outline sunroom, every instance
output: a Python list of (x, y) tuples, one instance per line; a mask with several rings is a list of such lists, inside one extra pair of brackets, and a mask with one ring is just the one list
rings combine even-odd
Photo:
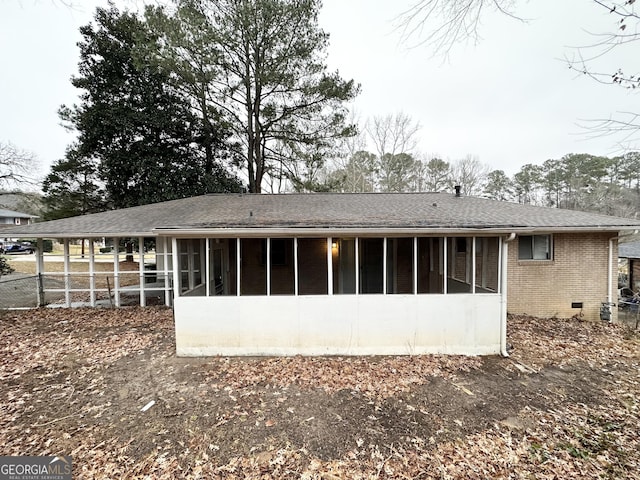
[(294, 236), (180, 237), (174, 230), (172, 240), (173, 264), (180, 266), (173, 271), (177, 351), (179, 355), (272, 355), (458, 353), (473, 354), (498, 353), (501, 347), (502, 291), (501, 285), (504, 244), (500, 236), (384, 236), (380, 235)]

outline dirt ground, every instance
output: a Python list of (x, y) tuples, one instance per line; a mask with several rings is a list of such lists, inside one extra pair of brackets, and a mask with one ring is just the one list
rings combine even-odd
[(509, 319), (510, 357), (411, 356), (407, 357), (179, 358), (175, 356), (172, 313), (167, 308), (125, 309), (48, 309), (0, 314), (0, 455), (73, 455), (74, 478), (441, 478), (640, 478), (640, 340), (636, 331), (621, 325), (515, 317)]

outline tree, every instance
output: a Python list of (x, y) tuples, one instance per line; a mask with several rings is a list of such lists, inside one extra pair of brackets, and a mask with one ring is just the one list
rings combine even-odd
[(380, 159), (386, 154), (412, 153), (415, 149), (417, 144), (417, 134), (421, 128), (420, 124), (412, 119), (409, 115), (399, 112), (394, 115), (376, 116), (368, 120), (365, 126), (365, 130), (373, 143)]
[(518, 0), (419, 0), (414, 6), (399, 15), (398, 24), (403, 40), (414, 45), (425, 45), (431, 47), (436, 54), (448, 54), (455, 44), (469, 42), (477, 43), (480, 39), (479, 28), (482, 17), (487, 11), (497, 11), (514, 18), (518, 18), (513, 13)]
[(336, 170), (331, 174), (340, 185), (339, 191), (353, 193), (371, 192), (375, 191), (377, 172), (378, 170), (377, 157), (372, 153), (362, 150), (356, 152), (348, 158), (348, 161), (344, 167)]
[(382, 156), (379, 161), (380, 169), (379, 185), (382, 192), (405, 192), (414, 190), (418, 162), (409, 153), (401, 153), (395, 154), (387, 153)]
[(239, 165), (247, 176), (250, 192), (260, 192), (266, 176), (282, 170), (277, 165), (287, 161), (277, 143), (311, 146), (316, 150), (324, 148), (323, 144), (353, 134), (354, 126), (346, 124), (347, 111), (344, 104), (356, 96), (360, 88), (351, 80), (343, 80), (337, 72), (329, 73), (324, 62), (329, 37), (318, 25), (319, 0), (176, 0), (177, 12), (171, 18), (163, 8), (149, 8), (147, 14), (163, 39), (164, 48), (161, 53), (161, 64), (178, 66), (174, 70), (181, 83), (191, 85), (193, 104), (200, 104), (200, 113), (207, 112), (205, 106), (213, 105), (224, 112), (224, 117), (239, 142)]
[(381, 191), (406, 191), (414, 182), (417, 173), (416, 168), (416, 162), (412, 156), (417, 144), (417, 135), (421, 127), (419, 123), (414, 121), (406, 114), (400, 112), (393, 115), (376, 116), (368, 120), (365, 126), (365, 130), (374, 146), (378, 156), (378, 171)]
[(449, 163), (437, 157), (429, 160), (426, 164), (424, 172), (425, 188), (426, 191), (437, 192), (442, 190), (448, 186), (450, 182), (451, 167)]
[[(96, 27), (89, 25), (80, 28), (84, 40), (79, 44), (81, 52), (78, 77), (72, 78), (72, 84), (83, 91), (80, 104), (61, 108), (60, 117), (72, 128), (79, 132), (78, 143), (73, 149), (72, 158), (56, 166), (63, 170), (74, 165), (83, 165), (80, 158), (98, 162), (98, 172), (111, 206), (118, 208), (219, 191), (238, 191), (239, 183), (218, 164), (205, 157), (203, 142), (210, 148), (212, 139), (202, 134), (188, 101), (167, 87), (169, 78), (166, 72), (159, 71), (146, 55), (157, 41), (145, 24), (133, 14), (119, 11), (112, 6), (108, 9), (97, 8), (95, 17)], [(221, 158), (228, 155), (225, 129), (221, 125), (216, 132), (216, 146)]]
[(106, 195), (100, 183), (98, 170), (99, 164), (96, 159), (82, 157), (73, 147), (67, 150), (65, 158), (54, 163), (49, 174), (45, 178), (42, 188), (44, 195), (45, 211), (43, 215), (43, 220), (51, 220), (86, 214), (99, 212), (107, 209)]
[(477, 157), (468, 154), (466, 157), (457, 161), (452, 164), (449, 180), (451, 189), (457, 185), (461, 186), (461, 193), (466, 196), (480, 195), (483, 191), (490, 168), (488, 165), (481, 163)]
[[(489, 12), (496, 11), (517, 20), (522, 21), (516, 14), (518, 6), (523, 0), (419, 0), (413, 7), (399, 15), (399, 26), (403, 40), (408, 43), (427, 45), (433, 49), (434, 53), (448, 55), (455, 44), (462, 42), (478, 42), (480, 35), (479, 29), (483, 17)], [(616, 55), (612, 52), (627, 49), (633, 49), (640, 40), (640, 13), (636, 11), (637, 5), (636, 0), (592, 0), (594, 7), (609, 13), (612, 21), (610, 30), (593, 34), (593, 44), (575, 50), (573, 55), (565, 57), (568, 66), (571, 70), (579, 72), (599, 82), (636, 90), (640, 88), (640, 76), (635, 65), (621, 65), (613, 71), (599, 65), (600, 61)], [(617, 117), (596, 119), (584, 125), (593, 136), (621, 134), (623, 145), (628, 150), (635, 148), (634, 142), (640, 141), (640, 111), (620, 112)]]
[(508, 201), (513, 199), (513, 186), (512, 182), (503, 170), (493, 170), (487, 176), (487, 181), (484, 190), (484, 195), (488, 198), (503, 201)]
[(515, 174), (513, 179), (514, 187), (514, 192), (517, 197), (518, 203), (525, 204), (537, 204), (537, 194), (542, 182), (542, 170), (540, 166), (531, 164), (526, 164), (521, 167), (520, 171)]
[(0, 142), (0, 188), (15, 187), (16, 185), (34, 183), (33, 173), (37, 168), (37, 159), (33, 153), (23, 150), (8, 142)]

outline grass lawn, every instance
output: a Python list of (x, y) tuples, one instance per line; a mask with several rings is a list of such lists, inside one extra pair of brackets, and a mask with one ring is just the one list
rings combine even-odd
[[(79, 288), (90, 289), (89, 265), (89, 261), (75, 261), (72, 260), (69, 265), (69, 270), (72, 274), (71, 277), (71, 288)], [(139, 273), (139, 263), (135, 262), (119, 261), (119, 270), (120, 286), (126, 286), (135, 285), (139, 283), (140, 278)], [(105, 261), (94, 262), (94, 271), (96, 275), (96, 288), (103, 289), (107, 289), (107, 277), (109, 277), (111, 288), (114, 284), (113, 275), (114, 266), (113, 261), (104, 262)], [(9, 263), (16, 273), (31, 275), (36, 275), (36, 268), (35, 257), (23, 258), (9, 257)], [(64, 262), (45, 260), (45, 268), (44, 273), (45, 277), (62, 279), (62, 276), (56, 275), (64, 272)], [(123, 261), (126, 255), (121, 255)]]
[[(509, 342), (513, 347), (510, 358), (443, 356), (388, 357), (176, 358), (173, 325), (169, 308), (124, 309), (46, 309), (0, 314), (0, 454), (5, 455), (73, 455), (73, 478), (255, 478), (362, 479), (611, 478), (640, 478), (640, 341), (637, 332), (621, 325), (515, 317), (509, 320)], [(151, 401), (155, 402), (147, 411), (140, 410)]]

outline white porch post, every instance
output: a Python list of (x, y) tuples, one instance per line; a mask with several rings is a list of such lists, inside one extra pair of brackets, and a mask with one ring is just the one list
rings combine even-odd
[(359, 247), (359, 238), (355, 236), (355, 283), (356, 289), (355, 294), (358, 295), (360, 294), (360, 270)]
[(448, 289), (447, 287), (448, 279), (447, 281), (448, 271), (448, 250), (447, 246), (448, 242), (448, 238), (445, 236), (443, 239), (443, 293), (446, 294)]
[(177, 237), (172, 237), (172, 256), (173, 278), (173, 282), (174, 298), (180, 296), (180, 282), (181, 268), (177, 241)]
[(65, 303), (67, 307), (71, 307), (70, 283), (71, 281), (70, 276), (69, 239), (65, 238), (63, 241), (63, 251), (64, 273), (65, 297)]
[(327, 237), (327, 286), (328, 292), (327, 290), (328, 295), (333, 295), (333, 274), (332, 269), (333, 271), (332, 264), (332, 237)]
[(418, 237), (414, 237), (413, 240), (413, 292), (416, 296), (418, 292)]
[(299, 291), (299, 287), (298, 258), (298, 238), (294, 237), (293, 241), (294, 251), (294, 295), (298, 297)]
[(140, 306), (146, 306), (146, 296), (144, 291), (145, 277), (145, 265), (144, 244), (144, 240), (143, 236), (138, 238), (139, 250), (139, 294)]
[(387, 295), (387, 267), (388, 269), (387, 262), (387, 250), (388, 248), (387, 237), (384, 237), (383, 240), (383, 291), (383, 295)]
[(113, 255), (114, 267), (113, 265), (114, 283), (114, 298), (116, 307), (120, 307), (120, 293), (119, 289), (120, 285), (119, 272), (119, 238), (114, 236), (113, 240), (114, 246)]
[(207, 238), (205, 241), (205, 276), (204, 274), (205, 282), (205, 294), (207, 297), (211, 296), (210, 275), (210, 248), (211, 238)]
[(236, 269), (237, 273), (236, 278), (236, 295), (239, 296), (241, 295), (241, 239), (237, 237), (236, 242)]
[(472, 293), (476, 293), (476, 236), (471, 237), (472, 242), (471, 261), (471, 273)]
[(95, 267), (95, 254), (94, 243), (93, 239), (89, 238), (89, 273), (90, 295), (90, 305), (95, 308), (96, 300), (96, 290)]
[(266, 238), (266, 256), (265, 260), (266, 268), (266, 295), (269, 296), (271, 295), (271, 238)]
[(171, 305), (171, 293), (169, 277), (169, 271), (168, 262), (170, 257), (168, 252), (169, 244), (166, 237), (162, 237), (163, 247), (163, 273), (164, 283), (165, 303), (166, 307)]

